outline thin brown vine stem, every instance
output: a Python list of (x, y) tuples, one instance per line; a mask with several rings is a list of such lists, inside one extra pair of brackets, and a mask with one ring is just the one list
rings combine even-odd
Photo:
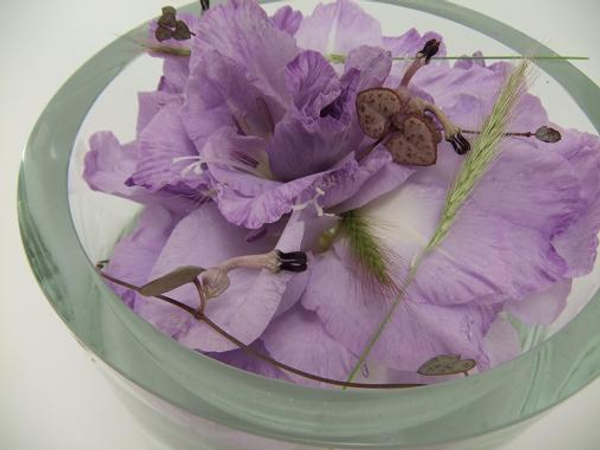
[[(248, 354), (287, 372), (300, 376), (304, 378), (323, 383), (348, 388), (373, 389), (396, 389), (423, 386), (422, 384), (394, 383), (365, 383), (347, 382), (328, 378), (306, 372), (288, 365), (279, 361), (248, 346), (220, 327), (209, 318), (201, 311), (201, 307), (196, 309), (165, 295), (157, 295), (154, 297), (180, 308), (190, 314), (198, 320), (203, 322), (214, 331), (235, 345)], [(100, 275), (106, 279), (114, 283), (132, 290), (139, 293), (141, 287), (132, 284), (109, 275), (102, 271), (103, 264), (98, 263), (97, 268)]]
[[(535, 133), (531, 132), (508, 132), (503, 134), (506, 136), (527, 137), (531, 137), (535, 135)], [(462, 133), (469, 134), (481, 134), (481, 131), (477, 130), (461, 130)]]

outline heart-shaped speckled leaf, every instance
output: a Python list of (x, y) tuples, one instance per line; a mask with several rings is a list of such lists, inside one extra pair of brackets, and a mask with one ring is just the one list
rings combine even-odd
[(188, 283), (193, 282), (205, 269), (194, 266), (182, 266), (169, 273), (150, 282), (143, 286), (142, 287), (139, 292), (145, 296), (153, 296), (160, 295), (173, 290)]
[(452, 375), (461, 373), (465, 373), (472, 369), (476, 366), (476, 361), (472, 359), (461, 359), (460, 355), (439, 355), (425, 362), (416, 372), (425, 376), (439, 376)]
[(402, 105), (401, 99), (395, 91), (385, 88), (374, 88), (360, 92), (357, 96), (356, 108), (361, 129), (368, 136), (374, 139), (380, 139), (386, 132), (388, 127), (389, 119), (391, 116), (400, 112)]
[(401, 129), (392, 135), (385, 141), (385, 145), (391, 154), (395, 162), (402, 165), (428, 166), (435, 164), (437, 160), (437, 142), (438, 134), (433, 130), (430, 127), (423, 118), (416, 116), (407, 116), (401, 123)]

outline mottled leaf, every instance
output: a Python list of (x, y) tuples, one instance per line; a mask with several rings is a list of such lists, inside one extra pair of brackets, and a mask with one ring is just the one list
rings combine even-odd
[(561, 133), (557, 130), (553, 128), (547, 126), (543, 126), (538, 128), (535, 133), (535, 137), (539, 140), (548, 143), (553, 143), (557, 142), (561, 140)]
[(440, 376), (457, 374), (461, 373), (465, 373), (472, 369), (476, 366), (476, 361), (472, 359), (461, 359), (460, 355), (439, 355), (429, 360), (419, 367), (417, 373), (426, 376)]
[(181, 286), (194, 281), (205, 269), (195, 266), (182, 266), (169, 273), (150, 282), (143, 286), (140, 290), (140, 294), (147, 296), (156, 296), (173, 290)]

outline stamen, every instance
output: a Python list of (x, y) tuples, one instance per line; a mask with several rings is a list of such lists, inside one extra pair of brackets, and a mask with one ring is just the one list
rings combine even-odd
[(318, 217), (321, 217), (325, 215), (331, 215), (324, 212), (323, 208), (318, 201), (319, 197), (325, 196), (324, 190), (319, 187), (315, 187), (316, 195), (309, 200), (301, 204), (295, 205), (292, 208), (293, 211), (300, 211), (305, 209), (310, 205), (314, 205)]
[(209, 269), (202, 274), (202, 279), (203, 291), (207, 300), (217, 297), (226, 291), (230, 284), (228, 273), (232, 270), (240, 268), (267, 269), (273, 273), (277, 273), (283, 270), (293, 272), (304, 272), (307, 268), (307, 257), (305, 252), (297, 251), (285, 253), (277, 249), (265, 254), (240, 256), (232, 258), (217, 266)]

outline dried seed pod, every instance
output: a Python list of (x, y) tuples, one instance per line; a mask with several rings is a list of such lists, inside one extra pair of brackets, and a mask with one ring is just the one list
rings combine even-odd
[(361, 129), (368, 136), (374, 139), (380, 139), (388, 130), (389, 118), (393, 115), (401, 111), (402, 105), (402, 101), (396, 92), (390, 89), (384, 88), (374, 88), (358, 93), (356, 101), (356, 108)]
[(158, 25), (162, 27), (169, 28), (171, 29), (176, 27), (177, 20), (176, 19), (175, 13), (163, 13), (163, 14), (158, 20)]
[(155, 31), (155, 38), (160, 42), (162, 42), (170, 39), (173, 37), (173, 33), (170, 29), (163, 26), (159, 26)]
[(535, 137), (539, 140), (543, 142), (550, 143), (554, 143), (560, 141), (562, 137), (560, 132), (553, 128), (547, 126), (543, 126), (538, 128), (535, 133)]
[(172, 15), (176, 15), (177, 12), (175, 8), (171, 6), (163, 6), (161, 10), (163, 15), (167, 15), (171, 14)]
[(439, 132), (433, 125), (428, 123), (422, 116), (411, 115), (405, 117), (400, 124), (399, 131), (393, 134), (385, 141), (385, 145), (396, 163), (403, 165), (427, 166), (435, 164), (437, 160), (437, 140), (439, 137)]
[(472, 359), (461, 359), (460, 355), (439, 355), (429, 360), (419, 367), (417, 373), (426, 376), (437, 376), (452, 375), (461, 373), (465, 373), (472, 369), (476, 366), (476, 361)]
[(173, 33), (173, 38), (179, 41), (186, 40), (190, 39), (193, 33), (190, 30), (186, 23), (180, 20), (176, 21), (175, 31)]

